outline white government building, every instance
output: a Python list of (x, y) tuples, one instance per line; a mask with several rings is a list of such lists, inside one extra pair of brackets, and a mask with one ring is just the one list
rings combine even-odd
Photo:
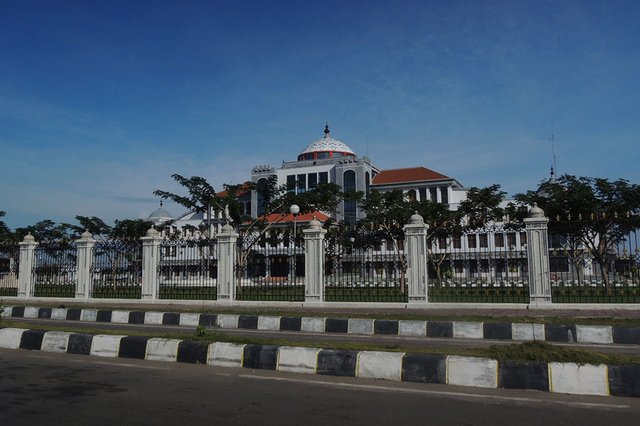
[[(345, 143), (332, 137), (328, 124), (324, 130), (324, 137), (311, 143), (298, 155), (297, 160), (283, 162), (279, 168), (263, 165), (252, 167), (250, 181), (258, 186), (272, 176), (276, 176), (278, 185), (287, 185), (292, 191), (303, 192), (310, 190), (323, 183), (334, 183), (341, 187), (343, 191), (361, 191), (368, 193), (373, 190), (386, 191), (397, 189), (402, 190), (409, 198), (417, 200), (432, 200), (447, 204), (454, 210), (466, 196), (466, 189), (455, 179), (424, 167), (381, 170), (367, 157), (360, 157)], [(209, 222), (206, 212), (188, 212), (176, 218), (164, 208), (161, 202), (161, 207), (149, 215), (148, 220), (157, 225), (173, 220), (169, 232), (180, 231), (181, 235), (189, 236), (193, 229)], [(256, 190), (239, 194), (238, 200), (242, 206), (242, 210), (254, 218), (264, 215), (261, 196)], [(354, 202), (345, 200), (331, 216), (336, 220), (352, 223), (365, 216)], [(213, 234), (220, 231), (222, 225), (220, 212), (213, 212), (211, 220)]]

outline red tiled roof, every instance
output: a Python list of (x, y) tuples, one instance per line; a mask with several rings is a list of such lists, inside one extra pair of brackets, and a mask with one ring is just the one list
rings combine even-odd
[[(238, 188), (236, 195), (238, 197), (243, 195), (249, 192), (250, 188), (250, 183), (246, 182), (241, 185)], [(217, 192), (216, 195), (221, 198), (226, 196), (228, 191), (224, 190), (223, 191)]]
[(414, 168), (409, 168), (385, 170), (382, 171), (375, 176), (372, 182), (373, 185), (391, 184), (398, 183), (435, 180), (450, 179), (447, 176), (424, 167), (412, 167)]
[[(259, 218), (271, 223), (293, 223), (293, 215), (290, 213), (285, 214), (283, 213), (275, 213), (277, 214), (272, 214)], [(315, 219), (321, 222), (325, 222), (330, 217), (320, 212), (309, 212), (311, 213), (298, 214), (296, 217), (296, 223), (310, 222), (315, 216)]]

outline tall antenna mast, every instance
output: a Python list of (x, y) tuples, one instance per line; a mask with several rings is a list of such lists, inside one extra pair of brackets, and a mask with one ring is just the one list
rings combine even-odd
[(552, 180), (555, 176), (556, 171), (557, 173), (556, 155), (555, 142), (555, 138), (553, 129), (553, 125), (552, 127), (552, 131), (549, 140), (551, 142), (552, 154), (552, 159), (553, 161), (551, 169), (551, 176)]

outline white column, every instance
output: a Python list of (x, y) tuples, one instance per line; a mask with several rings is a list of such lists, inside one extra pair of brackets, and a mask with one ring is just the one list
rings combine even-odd
[(225, 224), (222, 228), (221, 232), (218, 236), (218, 266), (217, 289), (217, 300), (230, 302), (235, 300), (235, 277), (236, 255), (236, 243), (238, 235), (229, 224)]
[(157, 274), (160, 254), (159, 252), (162, 239), (159, 232), (152, 226), (147, 232), (145, 237), (141, 238), (143, 245), (143, 266), (142, 289), (142, 300), (154, 300), (158, 298), (158, 272)]
[(91, 284), (91, 268), (94, 260), (93, 251), (96, 241), (88, 231), (86, 231), (82, 234), (80, 239), (76, 240), (77, 252), (77, 259), (76, 263), (77, 273), (77, 279), (75, 297), (78, 298), (88, 298), (90, 293)]
[(309, 303), (322, 303), (324, 300), (324, 263), (325, 259), (324, 246), (324, 239), (327, 231), (322, 228), (320, 223), (314, 217), (307, 228), (303, 230), (305, 245), (305, 302)]
[(408, 299), (410, 304), (423, 304), (428, 302), (427, 284), (428, 282), (427, 257), (427, 237), (428, 225), (425, 224), (423, 218), (416, 212), (410, 219), (408, 223), (404, 228), (406, 248), (406, 254), (408, 262), (407, 278), (408, 282)]
[(32, 282), (33, 284), (32, 274), (35, 261), (35, 249), (38, 244), (30, 233), (24, 237), (23, 241), (19, 243), (20, 251), (19, 265), (18, 288), (17, 296), (23, 298), (29, 298), (33, 296), (33, 289)]
[(549, 219), (545, 217), (543, 210), (534, 203), (529, 212), (528, 217), (523, 220), (526, 226), (527, 240), (528, 268), (530, 299), (530, 304), (534, 305), (551, 303), (550, 267), (549, 262), (548, 243), (547, 226)]

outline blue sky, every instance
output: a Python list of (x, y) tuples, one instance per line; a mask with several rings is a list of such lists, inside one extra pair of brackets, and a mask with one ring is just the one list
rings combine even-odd
[[(72, 222), (75, 215), (95, 215), (107, 220), (144, 217), (158, 206), (153, 189), (179, 190), (170, 179), (171, 173), (205, 176), (216, 186), (248, 180), (252, 166), (293, 160), (306, 145), (321, 137), (325, 121), (329, 122), (334, 136), (382, 168), (424, 166), (456, 178), (469, 187), (498, 183), (511, 194), (533, 188), (548, 175), (552, 160), (549, 135), (555, 132), (558, 172), (640, 182), (640, 1), (480, 1), (194, 1), (60, 1), (0, 0), (0, 206), (10, 227), (24, 226), (42, 219)], [(169, 204), (168, 209), (176, 215), (184, 209)]]

